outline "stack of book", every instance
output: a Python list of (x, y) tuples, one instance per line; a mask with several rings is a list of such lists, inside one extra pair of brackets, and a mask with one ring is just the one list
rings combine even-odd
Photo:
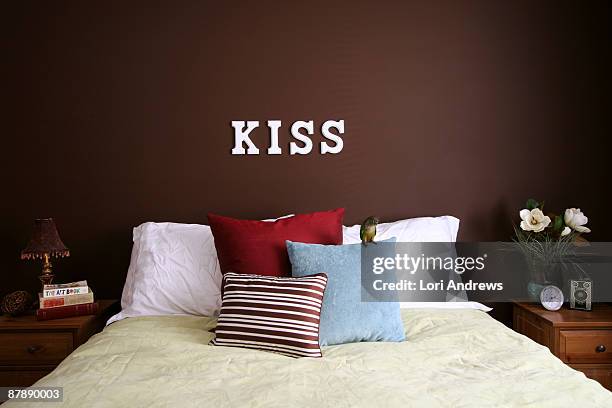
[(98, 303), (94, 301), (94, 296), (86, 281), (71, 282), (73, 283), (45, 285), (43, 287), (43, 292), (39, 294), (39, 308), (36, 313), (37, 320), (46, 320), (95, 314), (98, 309)]

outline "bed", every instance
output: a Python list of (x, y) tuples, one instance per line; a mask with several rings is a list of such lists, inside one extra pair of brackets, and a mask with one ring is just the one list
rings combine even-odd
[[(399, 343), (355, 343), (323, 347), (323, 358), (292, 358), (264, 351), (210, 346), (216, 319), (191, 316), (170, 316), (129, 318), (113, 323), (76, 350), (49, 375), (37, 382), (36, 386), (64, 386), (64, 407), (164, 407), (168, 406), (185, 407), (374, 407), (519, 407), (524, 406), (547, 407), (571, 406), (612, 407), (612, 394), (599, 384), (565, 365), (542, 346), (506, 327), (482, 311), (465, 309), (403, 309), (401, 313), (407, 340)], [(6, 407), (51, 406), (55, 403), (28, 404), (12, 402)]]

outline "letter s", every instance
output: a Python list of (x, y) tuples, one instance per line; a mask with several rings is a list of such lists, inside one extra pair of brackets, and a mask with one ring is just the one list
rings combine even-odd
[(344, 120), (337, 121), (329, 120), (323, 123), (321, 131), (323, 136), (327, 139), (334, 142), (336, 146), (329, 146), (324, 140), (320, 144), (320, 148), (321, 154), (331, 153), (332, 154), (336, 154), (342, 151), (343, 147), (343, 139), (339, 135), (333, 134), (329, 129), (333, 128), (337, 129), (339, 134), (344, 134)]
[(304, 146), (298, 146), (298, 144), (294, 142), (290, 142), (290, 155), (299, 154), (307, 154), (311, 152), (313, 146), (310, 137), (300, 133), (299, 130), (301, 128), (307, 129), (306, 130), (310, 136), (314, 133), (314, 129), (313, 120), (307, 122), (305, 121), (297, 121), (292, 124), (291, 131), (292, 136), (296, 139), (304, 143)]

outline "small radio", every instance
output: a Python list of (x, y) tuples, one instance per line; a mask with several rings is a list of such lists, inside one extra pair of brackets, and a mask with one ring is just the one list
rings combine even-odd
[(592, 281), (588, 280), (570, 280), (570, 308), (574, 309), (590, 311), (591, 309), (592, 297)]

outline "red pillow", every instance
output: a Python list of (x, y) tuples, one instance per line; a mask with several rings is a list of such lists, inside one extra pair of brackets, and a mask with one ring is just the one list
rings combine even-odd
[(286, 240), (307, 243), (313, 243), (329, 245), (337, 245), (342, 244), (342, 221), (345, 209), (340, 208), (335, 210), (305, 214), (300, 214), (272, 222), (241, 220), (212, 214), (208, 214), (209, 223), (212, 231), (222, 273), (230, 272), (274, 276), (291, 276), (291, 267), (286, 248)]

